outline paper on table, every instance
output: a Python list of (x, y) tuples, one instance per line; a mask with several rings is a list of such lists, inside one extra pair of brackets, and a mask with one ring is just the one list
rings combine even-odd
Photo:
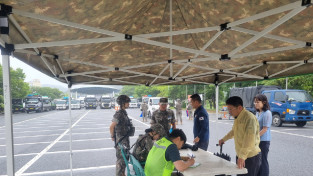
[(188, 151), (187, 156), (191, 158), (195, 158), (195, 156), (189, 148)]
[(194, 163), (194, 165), (188, 167), (193, 168), (200, 166), (200, 163)]

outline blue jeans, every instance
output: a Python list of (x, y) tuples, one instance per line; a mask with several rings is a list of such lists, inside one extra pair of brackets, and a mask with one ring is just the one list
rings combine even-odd
[(262, 157), (262, 161), (261, 166), (258, 173), (258, 176), (269, 176), (269, 166), (267, 158), (268, 158), (269, 147), (270, 145), (270, 141), (261, 141), (259, 145), (259, 146), (261, 150)]

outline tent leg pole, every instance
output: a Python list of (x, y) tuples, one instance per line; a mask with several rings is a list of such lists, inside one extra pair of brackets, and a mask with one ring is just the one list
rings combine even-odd
[(216, 97), (216, 117), (219, 119), (217, 120), (221, 120), (223, 119), (218, 116), (219, 104), (219, 85), (216, 85), (216, 95), (215, 93)]
[(70, 132), (69, 137), (69, 141), (70, 157), (70, 176), (74, 175), (73, 174), (73, 168), (72, 155), (73, 157), (72, 148), (72, 120), (71, 105), (71, 97), (72, 99), (71, 93), (71, 89), (70, 87), (68, 88), (69, 94), (69, 98), (68, 96), (69, 100), (69, 134)]
[(15, 175), (14, 166), (14, 146), (13, 133), (12, 112), (12, 104), (11, 100), (12, 100), (11, 94), (10, 75), (10, 66), (9, 55), (2, 55), (3, 83), (4, 106), (5, 127), (6, 145), (6, 150), (7, 170), (7, 175), (9, 176), (13, 176)]

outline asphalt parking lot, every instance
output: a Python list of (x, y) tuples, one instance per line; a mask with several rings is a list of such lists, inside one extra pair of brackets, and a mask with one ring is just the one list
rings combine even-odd
[[(69, 134), (69, 111), (49, 111), (51, 112), (24, 114), (26, 113), (14, 114), (14, 133), (15, 165), (16, 175), (64, 176), (70, 175)], [(111, 176), (115, 175), (115, 153), (114, 144), (110, 138), (109, 129), (114, 111), (113, 109), (98, 109), (94, 110), (72, 110), (73, 127), (72, 130), (72, 151), (73, 175), (78, 176)], [(303, 128), (299, 128), (294, 125), (285, 125), (279, 128), (272, 127), (272, 141), (269, 156), (271, 175), (285, 176), (288, 175), (313, 175), (313, 171), (311, 167), (313, 160), (313, 124), (311, 123)], [(210, 114), (210, 139), (209, 152), (218, 152), (219, 148), (215, 146), (218, 140), (225, 135), (232, 126), (233, 120), (217, 120), (213, 114)], [(150, 124), (141, 122), (139, 109), (128, 109), (128, 114), (133, 120), (136, 130), (135, 136), (131, 138), (131, 144), (133, 144), (137, 138)], [(0, 116), (0, 176), (6, 175), (6, 166), (4, 124), (3, 116)], [(193, 139), (192, 128), (193, 122), (186, 119), (185, 113), (183, 125), (176, 126), (183, 129), (187, 136), (187, 141), (191, 143)], [(233, 140), (227, 142), (223, 150), (232, 157), (234, 163), (235, 153)]]

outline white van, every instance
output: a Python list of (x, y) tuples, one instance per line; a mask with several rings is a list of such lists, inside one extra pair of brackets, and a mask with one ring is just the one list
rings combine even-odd
[(130, 98), (130, 100), (131, 100), (129, 104), (129, 108), (138, 108), (138, 100), (134, 98)]
[(159, 102), (161, 97), (150, 97), (148, 101), (148, 118), (150, 118), (151, 120), (152, 114), (155, 110), (159, 109)]

